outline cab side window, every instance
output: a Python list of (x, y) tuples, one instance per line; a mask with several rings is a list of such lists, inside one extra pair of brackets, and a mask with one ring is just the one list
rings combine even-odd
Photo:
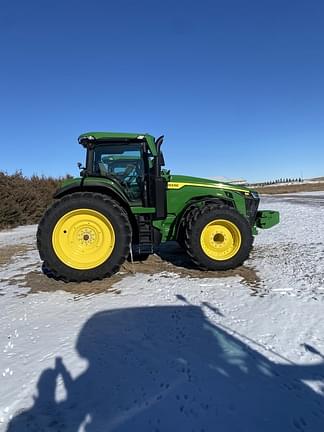
[(141, 200), (143, 187), (144, 168), (142, 155), (140, 146), (130, 144), (122, 145), (110, 144), (108, 145), (99, 146), (95, 149), (94, 166), (94, 172), (98, 175), (109, 178), (115, 178), (122, 186), (126, 194), (131, 201), (136, 201)]

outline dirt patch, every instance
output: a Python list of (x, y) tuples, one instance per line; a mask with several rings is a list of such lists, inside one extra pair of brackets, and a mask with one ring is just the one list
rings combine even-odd
[(100, 281), (76, 283), (67, 283), (49, 278), (42, 273), (33, 271), (26, 274), (23, 280), (15, 282), (20, 285), (28, 287), (31, 289), (30, 293), (55, 291), (62, 290), (77, 295), (85, 295), (96, 294), (104, 292), (113, 292), (117, 294), (121, 292), (122, 287), (113, 287), (116, 283), (133, 274), (140, 273), (152, 276), (159, 274), (166, 278), (172, 278), (174, 273), (181, 277), (201, 278), (225, 278), (239, 276), (245, 284), (253, 288), (257, 288), (260, 284), (260, 280), (254, 269), (244, 266), (242, 266), (234, 270), (214, 272), (215, 271), (203, 271), (194, 267), (192, 263), (179, 247), (172, 244), (166, 244), (161, 247), (158, 254), (151, 255), (146, 261), (129, 262), (125, 262), (119, 273)]
[(89, 295), (98, 294), (104, 292), (111, 292), (120, 293), (120, 289), (113, 288), (113, 285), (120, 281), (125, 275), (121, 274), (117, 274), (109, 278), (99, 281), (76, 283), (75, 282), (67, 283), (49, 278), (42, 273), (33, 271), (26, 274), (23, 280), (16, 282), (18, 285), (31, 288), (28, 293), (51, 292), (62, 290), (77, 295)]
[(23, 244), (19, 244), (21, 245), (10, 245), (3, 247), (0, 248), (0, 266), (2, 266), (8, 264), (14, 256), (20, 256), (26, 253), (27, 251), (32, 249), (32, 245)]

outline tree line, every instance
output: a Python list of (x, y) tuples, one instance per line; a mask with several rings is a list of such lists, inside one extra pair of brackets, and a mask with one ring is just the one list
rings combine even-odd
[(7, 228), (22, 225), (38, 223), (43, 213), (52, 200), (53, 195), (63, 178), (57, 178), (34, 175), (30, 178), (23, 175), (21, 171), (18, 171), (13, 174), (8, 174), (5, 172), (0, 171), (0, 228)]
[[(254, 183), (253, 182), (253, 186), (258, 186), (258, 187), (274, 185), (278, 184), (293, 183), (302, 183), (305, 181), (300, 177), (298, 178), (281, 178), (264, 182)], [(251, 185), (252, 187), (252, 184)]]

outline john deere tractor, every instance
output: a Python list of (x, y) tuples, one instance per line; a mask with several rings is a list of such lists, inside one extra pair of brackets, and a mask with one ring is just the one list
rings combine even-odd
[(257, 228), (270, 228), (279, 222), (279, 213), (275, 211), (258, 211), (259, 199), (258, 193), (241, 186), (218, 182), (213, 180), (172, 174), (163, 168), (164, 160), (161, 150), (163, 136), (157, 139), (148, 134), (97, 132), (81, 134), (78, 141), (86, 150), (86, 163), (84, 168), (79, 163), (80, 177), (65, 181), (54, 197), (54, 202), (46, 211), (38, 227), (37, 242), (39, 251), (46, 273), (65, 281), (91, 281), (109, 276), (116, 272), (131, 253), (144, 257), (152, 253), (161, 242), (178, 241), (195, 265), (205, 270), (227, 270), (239, 266), (248, 258)]

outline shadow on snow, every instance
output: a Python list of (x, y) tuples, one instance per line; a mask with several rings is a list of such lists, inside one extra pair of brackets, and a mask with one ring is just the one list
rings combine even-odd
[[(276, 431), (323, 431), (324, 413), (323, 396), (311, 389), (303, 380), (323, 380), (324, 362), (311, 365), (276, 364), (210, 322), (199, 307), (187, 306), (150, 307), (110, 310), (96, 314), (86, 322), (78, 337), (76, 349), (80, 356), (88, 360), (88, 369), (74, 380), (61, 359), (57, 357), (55, 368), (43, 371), (38, 382), (38, 394), (32, 407), (18, 414), (8, 426), (7, 432), (44, 431), (76, 431), (97, 432), (120, 431), (223, 431), (270, 432)], [(60, 374), (63, 379), (67, 395), (65, 401), (55, 402), (56, 380)]]

